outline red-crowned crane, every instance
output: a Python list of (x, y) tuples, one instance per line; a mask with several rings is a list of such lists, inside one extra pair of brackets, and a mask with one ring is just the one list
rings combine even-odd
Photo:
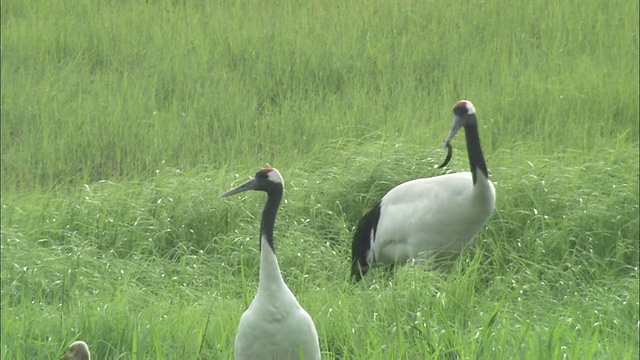
[(86, 342), (81, 340), (73, 342), (70, 346), (69, 349), (65, 354), (60, 357), (60, 360), (90, 360), (91, 358), (89, 348)]
[(267, 200), (262, 215), (260, 231), (260, 256), (259, 283), (257, 293), (251, 304), (241, 317), (235, 342), (235, 360), (276, 359), (300, 359), (315, 360), (320, 359), (320, 351), (318, 337), (312, 318), (300, 305), (282, 278), (275, 253), (273, 234), (276, 215), (283, 195), (284, 181), (278, 170), (271, 168), (266, 168), (257, 172), (254, 178), (223, 194), (222, 198), (248, 190), (263, 191), (267, 193)]
[(354, 235), (352, 246), (352, 266), (351, 275), (357, 282), (375, 264), (401, 265), (412, 259), (422, 259), (429, 256), (436, 258), (444, 258), (458, 254), (465, 246), (469, 245), (491, 216), (495, 202), (495, 187), (489, 179), (486, 165), (481, 148), (475, 109), (471, 102), (460, 99), (453, 108), (453, 123), (443, 146), (448, 149), (447, 157), (441, 167), (446, 166), (451, 157), (451, 142), (459, 129), (464, 127), (470, 168), (470, 172), (462, 172), (412, 180), (401, 184), (390, 190), (361, 220)]

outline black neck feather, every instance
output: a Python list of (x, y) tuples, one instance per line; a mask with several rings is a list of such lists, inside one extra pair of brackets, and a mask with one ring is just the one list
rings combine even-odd
[[(261, 237), (265, 237), (272, 251), (275, 253), (274, 241), (273, 239), (274, 227), (276, 216), (283, 194), (282, 186), (277, 186), (267, 192), (268, 196), (263, 212), (262, 216), (260, 233)], [(260, 240), (260, 249), (262, 244)]]
[(465, 126), (465, 133), (468, 156), (474, 185), (476, 184), (478, 169), (488, 180), (488, 173), (484, 157), (481, 148), (478, 130), (478, 126), (476, 122)]

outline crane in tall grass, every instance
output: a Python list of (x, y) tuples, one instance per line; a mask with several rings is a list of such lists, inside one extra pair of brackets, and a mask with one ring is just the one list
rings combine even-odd
[(90, 360), (91, 356), (88, 345), (85, 341), (79, 340), (72, 343), (69, 348), (67, 352), (60, 357), (60, 360)]
[(390, 190), (360, 221), (353, 238), (352, 247), (352, 264), (351, 275), (357, 281), (362, 278), (373, 264), (401, 265), (412, 259), (419, 259), (426, 256), (442, 258), (458, 254), (466, 245), (470, 244), (492, 214), (496, 196), (494, 186), (488, 177), (488, 173), (480, 142), (475, 108), (470, 101), (460, 100), (453, 106), (453, 121), (443, 146), (448, 149), (447, 156), (441, 167), (445, 167), (451, 158), (452, 151), (451, 142), (459, 129), (464, 127), (470, 171), (412, 180), (401, 184)]
[(275, 253), (273, 233), (276, 216), (283, 195), (284, 181), (279, 171), (273, 168), (266, 168), (257, 172), (254, 178), (223, 194), (224, 197), (250, 190), (263, 191), (267, 193), (267, 200), (262, 215), (260, 231), (260, 263), (258, 291), (251, 304), (241, 317), (235, 342), (235, 359), (240, 360), (271, 359), (300, 359), (315, 360), (320, 359), (320, 353), (318, 337), (312, 318), (301, 306), (282, 278)]

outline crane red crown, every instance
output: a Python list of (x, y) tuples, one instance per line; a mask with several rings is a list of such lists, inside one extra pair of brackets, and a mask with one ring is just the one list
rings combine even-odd
[(461, 100), (457, 102), (454, 107), (458, 108), (459, 107), (467, 107), (469, 102), (466, 100)]
[(460, 100), (455, 104), (454, 109), (459, 108), (466, 108), (468, 114), (475, 114), (475, 109), (473, 105), (470, 101), (466, 100)]

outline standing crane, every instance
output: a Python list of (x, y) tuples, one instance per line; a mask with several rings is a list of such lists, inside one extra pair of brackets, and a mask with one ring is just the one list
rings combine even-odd
[(448, 135), (442, 146), (448, 149), (447, 157), (441, 167), (446, 166), (451, 157), (451, 142), (459, 129), (464, 127), (470, 171), (412, 180), (401, 184), (390, 190), (361, 220), (354, 235), (352, 246), (352, 266), (351, 275), (358, 282), (374, 264), (402, 265), (412, 259), (419, 259), (429, 256), (444, 258), (458, 254), (463, 248), (471, 243), (490, 217), (493, 211), (495, 202), (495, 189), (488, 177), (488, 173), (480, 142), (475, 108), (469, 100), (459, 100), (453, 108), (453, 121)]
[(235, 342), (235, 360), (275, 359), (293, 359), (320, 360), (320, 351), (318, 337), (312, 318), (301, 306), (282, 278), (275, 253), (273, 233), (276, 216), (283, 195), (284, 181), (278, 170), (274, 168), (266, 168), (257, 172), (254, 178), (223, 194), (222, 198), (249, 190), (263, 191), (267, 193), (267, 200), (262, 215), (260, 230), (260, 263), (258, 291), (251, 304), (241, 317)]

